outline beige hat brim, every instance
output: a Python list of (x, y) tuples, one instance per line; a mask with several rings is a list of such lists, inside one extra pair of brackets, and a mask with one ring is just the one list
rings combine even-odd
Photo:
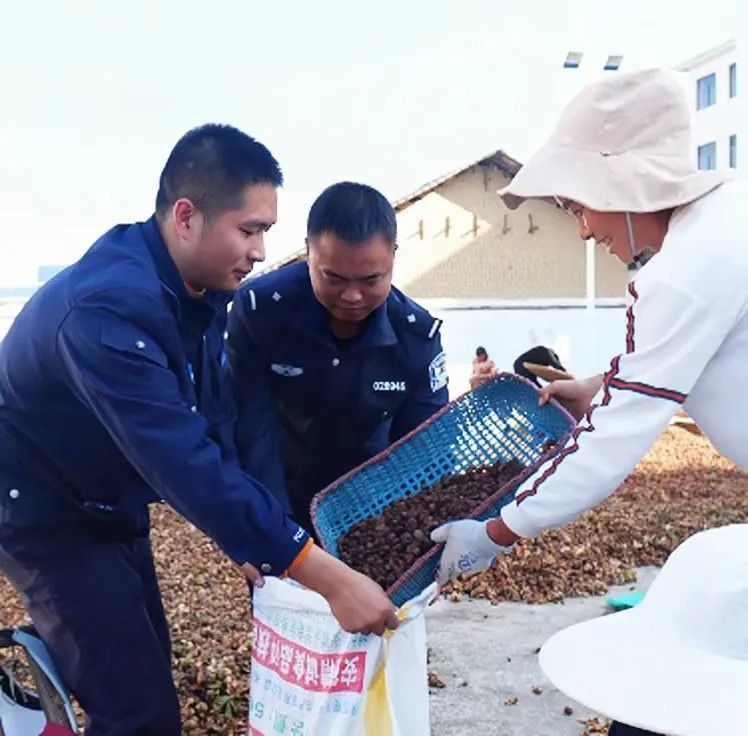
[(638, 607), (571, 626), (550, 638), (542, 648), (539, 657), (541, 667), (552, 683), (568, 696), (588, 707), (623, 723), (659, 733), (683, 736), (709, 736), (744, 733), (748, 722), (748, 662), (738, 659), (715, 656), (683, 643), (672, 641), (666, 632), (655, 632)]
[(509, 184), (497, 192), (509, 209), (516, 209), (527, 199), (540, 199), (555, 203), (555, 197), (574, 201), (599, 212), (653, 212), (677, 207), (693, 202), (732, 178), (731, 173), (719, 171), (699, 171), (689, 168), (674, 171), (672, 158), (662, 156), (633, 154), (616, 154), (604, 155), (596, 151), (566, 146), (551, 141), (538, 151), (519, 171)]

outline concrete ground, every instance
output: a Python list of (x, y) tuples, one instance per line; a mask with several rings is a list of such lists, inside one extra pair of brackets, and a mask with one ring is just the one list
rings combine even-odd
[[(430, 668), (446, 683), (445, 689), (432, 689), (431, 702), (432, 736), (579, 736), (584, 730), (583, 720), (597, 714), (573, 701), (554, 688), (542, 672), (538, 663), (537, 650), (552, 634), (573, 624), (602, 615), (611, 610), (604, 603), (609, 595), (647, 589), (659, 568), (639, 568), (636, 584), (612, 587), (605, 597), (566, 599), (563, 603), (538, 605), (507, 603), (492, 605), (486, 601), (466, 599), (456, 603), (443, 599), (431, 606), (427, 614), (428, 641), (431, 652)], [(567, 705), (574, 710), (569, 717), (563, 713)], [(533, 688), (543, 688), (539, 694), (533, 693)]]

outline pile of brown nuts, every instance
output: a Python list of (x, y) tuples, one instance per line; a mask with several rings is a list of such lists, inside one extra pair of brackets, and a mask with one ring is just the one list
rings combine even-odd
[(434, 545), (430, 538), (430, 531), (447, 521), (467, 517), (490, 496), (523, 470), (523, 466), (513, 460), (508, 462), (470, 470), (463, 474), (442, 479), (432, 486), (392, 503), (379, 514), (356, 525), (343, 535), (339, 541), (340, 558), (347, 564), (375, 580), (385, 589), (392, 585), (417, 559), (429, 551)]

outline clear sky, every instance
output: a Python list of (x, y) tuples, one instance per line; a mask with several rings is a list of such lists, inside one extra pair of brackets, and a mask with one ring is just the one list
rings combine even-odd
[[(607, 54), (624, 54), (623, 71), (644, 66), (673, 65), (735, 36), (738, 0), (713, 0), (690, 5), (684, 0), (459, 0), (347, 0), (133, 0), (105, 2), (98, 0), (0, 1), (0, 287), (34, 282), (37, 265), (75, 261), (97, 236), (114, 224), (149, 217), (160, 170), (174, 141), (189, 128), (208, 121), (234, 124), (267, 144), (283, 166), (287, 181), (280, 200), (279, 224), (267, 237), (269, 261), (302, 245), (306, 213), (312, 200), (326, 185), (344, 178), (371, 183), (393, 200), (433, 178), (500, 148), (522, 161), (542, 142), (564, 102), (583, 81), (599, 73)], [(586, 59), (578, 72), (563, 71), (562, 63), (568, 50), (584, 51)]]

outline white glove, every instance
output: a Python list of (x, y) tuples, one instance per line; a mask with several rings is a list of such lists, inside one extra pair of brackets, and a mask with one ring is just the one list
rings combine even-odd
[(497, 556), (511, 550), (514, 545), (506, 547), (496, 543), (488, 536), (486, 521), (464, 519), (446, 523), (431, 532), (431, 541), (445, 543), (437, 573), (438, 584), (443, 584), (463, 573), (476, 573), (488, 569), (493, 563)]

